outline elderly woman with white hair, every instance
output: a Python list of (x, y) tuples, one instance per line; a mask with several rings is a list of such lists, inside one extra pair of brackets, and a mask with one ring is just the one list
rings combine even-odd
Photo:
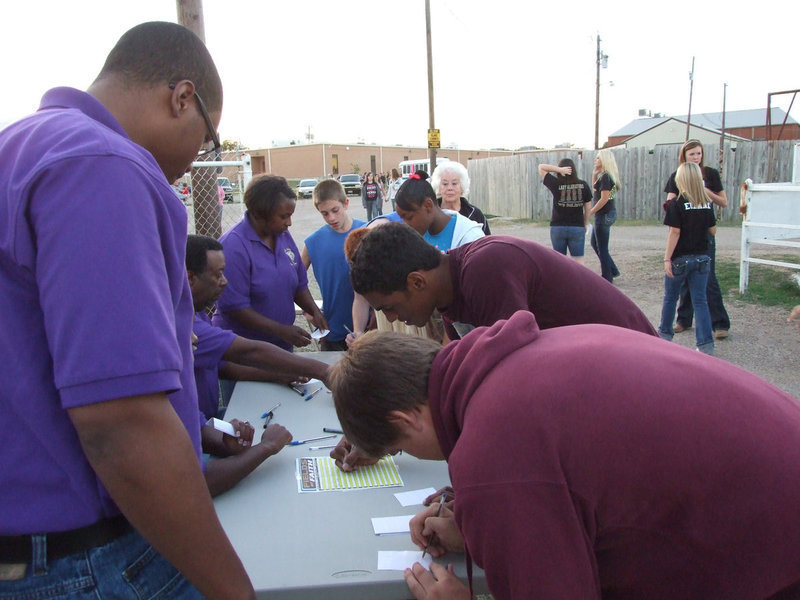
[(480, 224), (485, 235), (490, 235), (490, 229), (486, 218), (480, 209), (470, 204), (466, 198), (469, 192), (469, 186), (470, 182), (467, 170), (462, 164), (456, 161), (446, 161), (436, 167), (431, 178), (431, 185), (437, 196), (437, 200), (442, 208), (454, 211)]

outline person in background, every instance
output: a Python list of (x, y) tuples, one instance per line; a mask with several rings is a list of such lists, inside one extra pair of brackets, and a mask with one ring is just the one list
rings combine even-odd
[(568, 252), (576, 262), (583, 263), (585, 241), (592, 196), (591, 190), (586, 182), (578, 178), (574, 162), (568, 158), (564, 158), (555, 166), (541, 163), (538, 168), (543, 183), (550, 191), (553, 197), (553, 205), (550, 223), (550, 236), (553, 249), (566, 256)]
[(663, 339), (672, 340), (673, 336), (672, 324), (680, 290), (685, 280), (688, 284), (697, 322), (696, 335), (697, 350), (709, 354), (714, 354), (714, 341), (706, 294), (707, 282), (710, 270), (708, 238), (716, 233), (716, 222), (712, 205), (705, 191), (701, 170), (695, 162), (686, 162), (679, 167), (676, 176), (676, 184), (680, 194), (668, 202), (664, 222), (669, 228), (664, 260), (665, 276), (665, 289), (659, 334)]
[(306, 269), (313, 268), (315, 278), (320, 287), (325, 315), (330, 327), (330, 333), (319, 342), (322, 351), (347, 350), (345, 339), (353, 329), (352, 310), (354, 294), (349, 277), (349, 266), (344, 251), (345, 240), (350, 232), (365, 225), (364, 221), (352, 219), (348, 211), (349, 201), (341, 184), (334, 180), (324, 180), (316, 185), (312, 195), (315, 207), (322, 217), (326, 224), (307, 237), (301, 254), (301, 258)]
[[(725, 208), (728, 202), (726, 193), (723, 188), (719, 172), (715, 169), (704, 165), (703, 145), (699, 140), (693, 139), (688, 141), (680, 148), (679, 163), (693, 162), (699, 166), (701, 171), (706, 195), (717, 208), (718, 213), (721, 208)], [(723, 302), (721, 289), (715, 274), (715, 259), (716, 239), (714, 235), (709, 235), (708, 244), (708, 255), (711, 259), (706, 293), (714, 339), (723, 339), (729, 336), (730, 320)], [(693, 312), (692, 301), (688, 287), (688, 282), (684, 281), (680, 294), (680, 299), (674, 331), (678, 333), (691, 328)], [(667, 194), (667, 200), (664, 205), (665, 212), (669, 202), (679, 194), (676, 182), (676, 172), (672, 172), (664, 189)]]
[(488, 222), (483, 213), (475, 206), (469, 203), (466, 198), (470, 189), (470, 182), (467, 170), (459, 161), (446, 161), (436, 167), (431, 178), (431, 185), (438, 198), (437, 202), (442, 208), (454, 211), (480, 224), (485, 235), (491, 234)]
[(589, 213), (596, 218), (591, 239), (591, 244), (600, 261), (602, 277), (611, 283), (620, 273), (609, 252), (610, 232), (611, 226), (615, 223), (617, 216), (615, 204), (615, 197), (621, 187), (616, 160), (610, 150), (604, 148), (598, 152), (594, 162), (594, 168), (592, 177), (594, 193), (593, 197), (594, 203)]
[(443, 252), (483, 237), (485, 237), (480, 224), (463, 216), (457, 212), (441, 209), (435, 195), (433, 188), (427, 180), (428, 176), (426, 172), (418, 170), (403, 183), (396, 196), (397, 212), (404, 222), (418, 232), (431, 245)]
[[(800, 461), (793, 460), (800, 445), (800, 407), (795, 398), (736, 366), (625, 328), (588, 324), (540, 330), (533, 314), (522, 310), (490, 327), (481, 327), (443, 348), (422, 338), (373, 331), (359, 339), (331, 369), (330, 387), (345, 436), (372, 458), (401, 450), (423, 460), (446, 460), (455, 494), (452, 511), (443, 511), (438, 521), (411, 519), (411, 541), (434, 556), (463, 549), (484, 572), (494, 600), (590, 598), (800, 598), (800, 534)], [(448, 569), (434, 562), (429, 571), (417, 563), (404, 573), (414, 598), (470, 599), (470, 590)], [(576, 363), (612, 377), (573, 376)]]
[(283, 177), (272, 175), (263, 175), (252, 179), (244, 194), (246, 210), (242, 220), (220, 238), (225, 252), (228, 284), (218, 301), (212, 322), (217, 327), (230, 330), (243, 337), (266, 341), (290, 351), (294, 346), (307, 346), (311, 341), (311, 335), (307, 330), (295, 325), (295, 303), (310, 316), (312, 323), (320, 329), (328, 329), (328, 324), (308, 289), (307, 275), (297, 247), (289, 232), (295, 207), (295, 193)]
[(362, 206), (367, 210), (367, 220), (371, 221), (374, 217), (382, 215), (383, 191), (381, 185), (375, 179), (373, 173), (368, 172), (363, 183), (361, 192), (362, 202)]
[(141, 590), (157, 590), (165, 598), (256, 598), (250, 580), (219, 522), (201, 471), (199, 413), (192, 367), (191, 331), (193, 307), (184, 263), (187, 211), (170, 186), (187, 171), (199, 152), (221, 147), (217, 133), (223, 102), (221, 79), (206, 47), (194, 33), (175, 23), (150, 22), (134, 26), (119, 39), (87, 92), (61, 86), (45, 93), (39, 111), (0, 131), (0, 332), (1, 383), (0, 410), (4, 420), (3, 466), (0, 470), (0, 596), (5, 598), (86, 597), (141, 598)]
[(388, 181), (387, 188), (387, 192), (385, 201), (387, 202), (391, 201), (392, 211), (396, 210), (395, 198), (396, 194), (403, 182), (403, 181), (397, 168), (392, 168), (391, 172), (391, 176)]

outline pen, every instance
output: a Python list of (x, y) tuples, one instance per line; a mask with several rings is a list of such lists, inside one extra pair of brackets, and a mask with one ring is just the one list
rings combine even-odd
[(307, 401), (311, 399), (318, 393), (321, 391), (322, 387), (318, 388), (312, 392), (306, 395), (304, 399)]
[(265, 430), (272, 419), (273, 417), (273, 415), (270, 411), (265, 418), (265, 421), (263, 427)]
[(308, 442), (320, 440), (324, 439), (328, 439), (336, 437), (335, 433), (334, 435), (321, 436), (317, 437), (310, 438), (303, 440), (298, 440), (290, 442), (288, 445), (293, 446), (304, 444)]
[(343, 434), (343, 430), (334, 428), (324, 427), (323, 428), (323, 432), (329, 433), (342, 434)]
[(343, 325), (343, 326), (346, 330), (348, 333), (353, 334), (353, 332), (347, 325)]
[(306, 391), (304, 387), (300, 388), (295, 386), (294, 384), (290, 384), (289, 387), (294, 391), (300, 395), (305, 397)]
[(324, 446), (309, 446), (309, 450), (321, 450), (334, 448), (337, 446), (335, 445), (326, 445)]
[[(440, 504), (435, 517), (439, 517), (446, 498), (446, 492), (443, 492), (440, 500)], [(422, 555), (423, 559), (428, 551), (429, 547), (436, 537), (435, 531), (430, 537), (428, 543), (424, 549), (424, 550)]]
[(264, 412), (261, 416), (261, 418), (267, 418), (268, 416), (271, 417), (273, 411), (282, 405), (281, 404), (280, 402), (267, 411)]

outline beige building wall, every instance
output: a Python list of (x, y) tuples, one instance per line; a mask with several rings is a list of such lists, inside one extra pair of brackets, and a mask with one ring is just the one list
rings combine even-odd
[[(359, 144), (326, 144), (318, 143), (260, 149), (252, 149), (247, 151), (251, 157), (254, 176), (266, 173), (280, 175), (290, 179), (321, 177), (357, 172), (361, 174), (369, 171), (380, 172), (388, 172), (403, 160), (422, 159), (428, 156), (428, 148), (404, 146), (382, 146)], [(471, 159), (511, 155), (516, 152), (495, 150), (440, 149), (437, 156), (461, 162), (465, 167)]]

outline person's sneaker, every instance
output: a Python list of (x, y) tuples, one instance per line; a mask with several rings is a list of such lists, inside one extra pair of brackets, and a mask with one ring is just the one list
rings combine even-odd
[(692, 327), (687, 327), (679, 323), (676, 323), (674, 327), (674, 331), (675, 333), (679, 333), (691, 328)]
[(729, 331), (724, 329), (719, 329), (714, 332), (714, 335), (715, 339), (719, 340), (727, 338), (729, 334)]

